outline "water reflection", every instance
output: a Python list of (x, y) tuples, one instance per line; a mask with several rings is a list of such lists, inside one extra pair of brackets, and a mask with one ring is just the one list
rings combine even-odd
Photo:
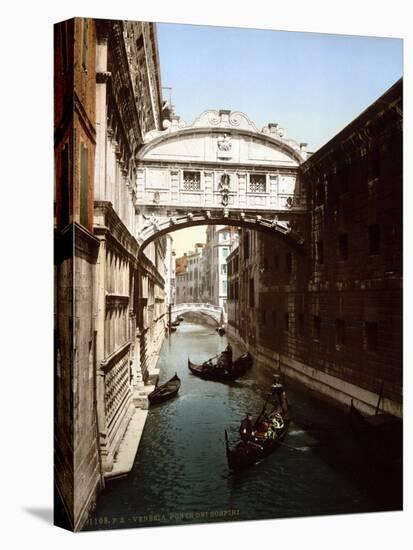
[[(240, 420), (248, 409), (255, 415), (260, 413), (272, 376), (254, 367), (241, 379), (230, 384), (202, 380), (192, 375), (187, 368), (188, 355), (194, 362), (201, 362), (223, 350), (227, 344), (227, 337), (218, 335), (213, 327), (184, 322), (164, 343), (160, 359), (160, 383), (166, 382), (176, 371), (182, 382), (179, 397), (151, 408), (132, 472), (127, 478), (109, 483), (105, 491), (100, 495), (90, 528), (110, 528), (253, 519), (341, 513), (352, 513), (401, 508), (401, 484), (379, 491), (374, 489), (377, 480), (372, 479), (370, 469), (356, 447), (343, 412), (290, 382), (288, 388), (293, 420), (285, 442), (301, 450), (282, 447), (257, 465), (241, 473), (233, 474), (227, 468), (223, 429), (228, 428), (230, 437), (235, 441)], [(245, 351), (235, 342), (231, 341), (235, 357)], [(108, 518), (108, 523), (100, 525), (95, 521), (101, 517)]]

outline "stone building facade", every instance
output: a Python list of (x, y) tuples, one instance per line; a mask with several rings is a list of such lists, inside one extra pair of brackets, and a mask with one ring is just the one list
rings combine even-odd
[(55, 427), (56, 442), (55, 473), (58, 509), (63, 513), (56, 520), (62, 525), (64, 514), (68, 520), (68, 526), (76, 530), (81, 528), (98, 491), (108, 477), (118, 474), (117, 454), (138, 411), (147, 406), (145, 382), (152, 383), (156, 378), (156, 364), (167, 324), (165, 280), (169, 251), (165, 237), (149, 245), (138, 260), (138, 232), (145, 220), (138, 207), (136, 156), (148, 131), (161, 128), (162, 101), (155, 25), (151, 23), (97, 20), (78, 18), (55, 25), (55, 148), (56, 170), (56, 285), (55, 361), (56, 369)]
[(227, 297), (227, 258), (230, 253), (234, 243), (238, 238), (238, 231), (235, 227), (218, 225), (216, 226), (208, 226), (206, 234), (207, 236), (205, 249), (203, 255), (204, 286), (203, 293), (203, 301), (224, 308), (226, 307)]
[(55, 116), (54, 121), (55, 155), (55, 426), (55, 519), (57, 523), (73, 529), (78, 529), (97, 488), (104, 483), (99, 460), (98, 430), (95, 404), (96, 400), (96, 381), (94, 376), (96, 337), (94, 318), (96, 313), (94, 298), (96, 265), (99, 243), (93, 233), (94, 160), (96, 141), (95, 23), (89, 20), (73, 19), (54, 26), (54, 55)]
[(352, 399), (365, 412), (373, 412), (379, 395), (383, 391), (382, 408), (398, 416), (402, 416), (402, 82), (399, 81), (358, 117), (300, 166), (299, 175), (307, 193), (309, 208), (304, 251), (298, 252), (284, 242), (258, 233), (242, 230), (239, 249), (229, 255), (229, 332), (243, 340), (261, 363), (280, 369), (288, 375), (346, 404)]
[(183, 257), (176, 258), (175, 263), (175, 284), (176, 288), (175, 293), (175, 301), (177, 304), (182, 303), (189, 301), (188, 280), (189, 277), (188, 272), (188, 255), (185, 253)]

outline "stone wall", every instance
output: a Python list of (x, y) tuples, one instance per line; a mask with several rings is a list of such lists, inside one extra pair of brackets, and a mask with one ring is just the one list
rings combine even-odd
[[(239, 271), (230, 276), (229, 333), (241, 338), (262, 363), (269, 362), (310, 386), (348, 405), (352, 397), (365, 412), (373, 411), (382, 387), (384, 409), (398, 416), (402, 414), (402, 124), (401, 82), (399, 82), (346, 128), (301, 165), (299, 174), (307, 195), (310, 207), (306, 230), (306, 242), (302, 253), (292, 249), (281, 239), (242, 230), (239, 251)], [(239, 285), (239, 305), (232, 293), (236, 279)]]

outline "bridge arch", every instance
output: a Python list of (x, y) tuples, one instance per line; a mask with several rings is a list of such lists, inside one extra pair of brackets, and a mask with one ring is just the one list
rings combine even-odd
[(172, 305), (171, 312), (172, 320), (175, 321), (178, 317), (187, 313), (194, 313), (199, 315), (208, 317), (214, 320), (218, 327), (222, 321), (226, 322), (225, 313), (222, 307), (207, 303), (197, 303), (189, 302), (187, 303), (180, 303)]
[(137, 156), (136, 205), (139, 216), (138, 240), (141, 252), (153, 241), (165, 234), (189, 227), (201, 225), (229, 225), (269, 233), (285, 241), (296, 250), (303, 250), (307, 209), (305, 191), (298, 176), (298, 168), (307, 158), (306, 145), (287, 138), (284, 130), (274, 123), (270, 123), (260, 131), (244, 112), (225, 110), (206, 110), (190, 126), (174, 115), (168, 127), (163, 130), (152, 130), (146, 134), (143, 146)]
[(143, 253), (144, 249), (152, 242), (166, 234), (174, 232), (185, 228), (204, 225), (229, 225), (267, 233), (282, 239), (292, 248), (296, 251), (302, 253), (304, 248), (304, 229), (302, 220), (297, 221), (279, 220), (276, 216), (270, 219), (260, 215), (251, 216), (249, 213), (224, 211), (222, 212), (210, 211), (187, 212), (183, 215), (160, 219), (152, 217), (139, 233), (139, 255)]

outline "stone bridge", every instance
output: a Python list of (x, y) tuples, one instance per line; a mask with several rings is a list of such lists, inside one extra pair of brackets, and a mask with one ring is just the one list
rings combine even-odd
[(275, 123), (270, 123), (260, 131), (244, 113), (225, 110), (210, 110), (203, 113), (192, 125), (188, 125), (177, 117), (172, 117), (163, 131), (154, 130), (145, 135), (145, 144), (137, 156), (137, 178), (134, 190), (139, 222), (137, 235), (141, 251), (151, 242), (166, 233), (197, 225), (228, 225), (269, 232), (287, 241), (293, 246), (300, 248), (304, 240), (305, 217), (307, 210), (306, 193), (298, 177), (298, 166), (307, 159), (306, 145), (287, 138), (284, 130)]
[(227, 322), (227, 317), (225, 312), (223, 308), (218, 306), (207, 303), (181, 303), (171, 306), (171, 313), (172, 321), (174, 321), (181, 315), (188, 313), (196, 313), (200, 315), (207, 316), (211, 318), (219, 325)]

